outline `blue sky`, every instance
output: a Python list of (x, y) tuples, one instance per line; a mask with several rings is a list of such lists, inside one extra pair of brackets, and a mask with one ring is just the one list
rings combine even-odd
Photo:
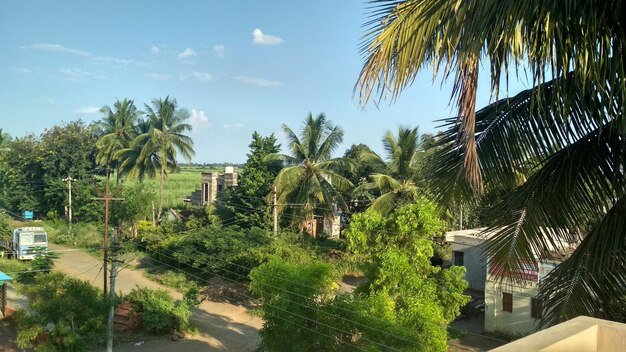
[[(0, 128), (14, 136), (41, 132), (52, 125), (77, 119), (92, 121), (100, 119), (98, 108), (113, 104), (116, 98), (133, 98), (140, 108), (154, 98), (168, 95), (176, 98), (180, 106), (190, 110), (196, 153), (194, 162), (245, 162), (252, 131), (266, 135), (275, 132), (282, 142), (281, 124), (285, 123), (294, 129), (298, 129), (307, 114), (324, 112), (328, 118), (345, 129), (344, 145), (338, 149), (340, 154), (353, 143), (366, 143), (378, 151), (382, 150), (380, 139), (384, 132), (400, 125), (419, 126), (422, 133), (436, 131), (435, 120), (454, 115), (449, 105), (450, 88), (438, 80), (433, 83), (431, 74), (425, 71), (397, 102), (361, 107), (353, 96), (353, 88), (362, 64), (358, 48), (367, 11), (363, 1), (153, 1), (29, 1), (3, 0), (0, 16)], [(480, 79), (483, 89), (479, 90), (478, 107), (489, 102), (487, 74), (483, 72)]]

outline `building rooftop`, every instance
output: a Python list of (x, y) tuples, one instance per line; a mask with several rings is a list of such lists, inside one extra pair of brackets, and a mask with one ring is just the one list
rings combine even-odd
[(517, 340), (506, 345), (491, 350), (490, 352), (516, 352), (520, 351), (531, 352), (601, 352), (624, 351), (626, 344), (626, 324), (619, 323), (600, 319), (583, 316), (579, 316), (566, 322), (554, 326)]
[(14, 280), (11, 277), (1, 271), (0, 272), (0, 282), (5, 281), (9, 281)]

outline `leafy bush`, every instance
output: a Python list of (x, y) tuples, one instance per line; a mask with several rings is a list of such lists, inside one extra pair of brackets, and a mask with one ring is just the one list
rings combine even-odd
[(260, 264), (259, 257), (255, 250), (265, 244), (267, 240), (263, 231), (259, 229), (243, 230), (236, 228), (227, 228), (223, 229), (213, 228), (198, 230), (182, 236), (171, 237), (159, 242), (159, 246), (150, 253), (160, 261), (168, 262), (174, 265), (181, 263), (188, 266), (194, 274), (208, 278), (214, 275), (220, 275), (232, 280), (243, 281), (247, 280), (250, 269)]
[(103, 231), (99, 224), (89, 223), (79, 223), (73, 224), (71, 230), (68, 224), (62, 221), (55, 221), (44, 224), (49, 237), (49, 241), (54, 243), (85, 248), (93, 248), (102, 246), (103, 236)]
[(125, 298), (130, 301), (134, 308), (142, 316), (144, 329), (148, 332), (156, 334), (162, 334), (179, 331), (184, 332), (192, 330), (189, 320), (191, 314), (188, 303), (184, 301), (176, 304), (171, 296), (167, 291), (158, 289), (156, 290), (145, 288), (135, 288)]
[(50, 335), (49, 341), (37, 346), (37, 351), (90, 351), (103, 335), (106, 305), (99, 290), (88, 283), (72, 278), (60, 273), (53, 273), (45, 275), (36, 275), (34, 284), (23, 286), (22, 293), (29, 299), (29, 310), (17, 315), (18, 327), (17, 343), (20, 348), (32, 348), (34, 338), (40, 333), (48, 331)]

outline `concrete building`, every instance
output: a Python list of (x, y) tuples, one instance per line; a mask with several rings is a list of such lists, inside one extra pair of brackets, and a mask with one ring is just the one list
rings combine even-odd
[(216, 200), (218, 194), (227, 188), (236, 187), (238, 183), (238, 175), (232, 166), (227, 166), (223, 173), (214, 172), (202, 173), (202, 180), (201, 189), (194, 191), (189, 200), (194, 205), (206, 205), (212, 203)]
[(528, 352), (614, 352), (626, 350), (626, 324), (609, 321), (584, 316), (580, 316), (565, 322), (533, 334), (492, 350), (489, 352), (517, 352), (521, 351)]
[(484, 233), (485, 228), (471, 229), (447, 232), (445, 235), (445, 241), (451, 245), (452, 255), (452, 265), (465, 266), (466, 270), (465, 278), (468, 283), (468, 287), (471, 289), (484, 292), (487, 273), (486, 264), (486, 257), (480, 245), (484, 243), (491, 235)]
[(457, 231), (452, 231), (445, 234), (446, 241), (451, 244), (453, 265), (460, 265), (466, 268), (466, 279), (470, 289), (484, 292), (484, 302), (485, 306), (484, 327), (484, 332), (497, 332), (513, 335), (533, 333), (537, 330), (537, 321), (540, 317), (541, 303), (536, 297), (539, 292), (539, 286), (542, 279), (564, 259), (568, 256), (575, 247), (575, 244), (563, 242), (559, 248), (552, 248), (554, 255), (550, 258), (537, 258), (533, 261), (523, 265), (521, 276), (523, 280), (513, 283), (509, 280), (494, 276), (496, 269), (488, 266), (489, 261), (483, 249), (482, 244), (495, 235), (496, 231), (488, 231), (484, 228)]
[(323, 234), (330, 238), (337, 239), (340, 237), (341, 229), (341, 214), (337, 212), (331, 216), (325, 216), (315, 215), (313, 219), (305, 221), (305, 231), (309, 234), (315, 238)]

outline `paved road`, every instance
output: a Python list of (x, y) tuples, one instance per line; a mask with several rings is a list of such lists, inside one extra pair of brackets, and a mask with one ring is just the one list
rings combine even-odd
[[(191, 320), (199, 330), (200, 334), (178, 342), (173, 342), (163, 338), (159, 339), (151, 339), (138, 346), (131, 342), (118, 347), (116, 351), (170, 351), (174, 349), (178, 352), (197, 351), (254, 351), (260, 339), (258, 332), (262, 325), (262, 320), (257, 317), (250, 315), (244, 307), (225, 303), (205, 301), (192, 310), (193, 314)], [(57, 245), (50, 245), (51, 250), (58, 250), (59, 258), (55, 263), (55, 269), (77, 278), (91, 282), (96, 286), (102, 288), (103, 284), (103, 279), (100, 262), (88, 254), (80, 251), (62, 251), (70, 248)], [(118, 274), (116, 291), (126, 293), (136, 287), (159, 288), (169, 291), (176, 300), (182, 299), (182, 294), (170, 288), (163, 286), (144, 277), (141, 271), (126, 268)]]

